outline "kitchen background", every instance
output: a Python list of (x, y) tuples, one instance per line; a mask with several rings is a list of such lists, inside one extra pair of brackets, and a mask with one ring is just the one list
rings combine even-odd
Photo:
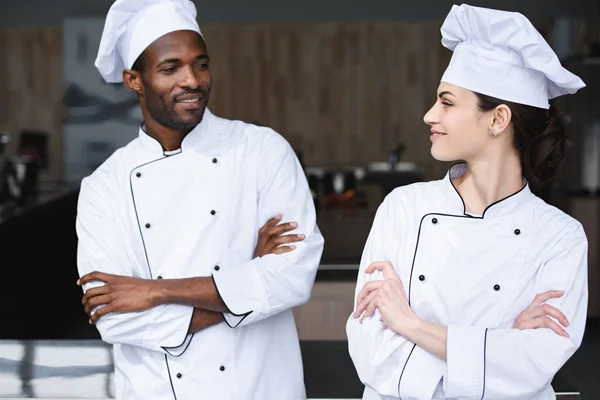
[[(431, 158), (428, 129), (421, 119), (435, 100), (437, 84), (452, 53), (441, 45), (439, 28), (453, 2), (440, 0), (402, 1), (394, 0), (350, 1), (196, 0), (199, 23), (207, 42), (214, 80), (209, 108), (217, 115), (272, 127), (288, 139), (304, 165), (318, 211), (318, 222), (327, 242), (311, 300), (295, 311), (305, 364), (305, 378), (309, 397), (358, 398), (363, 391), (347, 354), (344, 326), (351, 309), (359, 258), (376, 210), (384, 195), (397, 186), (443, 177), (448, 166)], [(74, 228), (78, 184), (113, 152), (134, 138), (141, 118), (136, 99), (123, 85), (104, 84), (93, 65), (110, 0), (3, 0), (0, 4), (0, 258), (5, 286), (0, 298), (0, 397), (112, 397), (110, 348), (102, 343), (81, 309), (75, 261), (76, 238)], [(520, 11), (533, 21), (569, 69), (580, 75), (589, 87), (556, 104), (565, 113), (570, 135), (567, 157), (552, 186), (539, 195), (581, 221), (589, 238), (589, 324), (582, 348), (557, 375), (554, 388), (563, 393), (579, 393), (582, 399), (600, 399), (600, 269), (597, 250), (600, 231), (600, 90), (600, 3), (592, 0), (514, 1), (487, 0), (469, 4)]]

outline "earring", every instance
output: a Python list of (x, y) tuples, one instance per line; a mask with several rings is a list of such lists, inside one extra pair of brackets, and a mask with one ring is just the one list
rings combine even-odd
[(491, 130), (490, 134), (493, 138), (495, 135), (496, 134), (492, 131)]

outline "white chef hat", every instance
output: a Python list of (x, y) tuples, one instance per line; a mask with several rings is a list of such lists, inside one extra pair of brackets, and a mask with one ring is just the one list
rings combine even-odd
[(572, 94), (586, 85), (580, 78), (563, 68), (557, 56), (548, 44), (527, 18), (520, 13), (501, 11), (471, 6), (464, 4), (460, 6), (454, 5), (441, 28), (443, 45), (454, 52), (441, 81), (448, 83), (503, 100), (548, 109), (549, 105), (548, 100), (565, 94)]
[(135, 61), (150, 44), (167, 33), (180, 30), (189, 30), (197, 32), (202, 35), (196, 19), (196, 8), (190, 0), (116, 0), (108, 11), (95, 65), (106, 82), (113, 83), (122, 81), (122, 73), (124, 69), (131, 69)]

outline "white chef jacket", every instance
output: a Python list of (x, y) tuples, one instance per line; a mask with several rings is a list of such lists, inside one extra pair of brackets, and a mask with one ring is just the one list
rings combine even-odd
[[(366, 281), (382, 277), (363, 273), (373, 261), (390, 261), (403, 283), (412, 309), (421, 319), (448, 326), (447, 347), (447, 363), (387, 328), (378, 313), (361, 324), (350, 315), (347, 324), (349, 352), (361, 381), (365, 384), (364, 400), (385, 399), (555, 399), (550, 380), (581, 344), (587, 313), (587, 240), (580, 223), (532, 194), (527, 185), (517, 193), (489, 206), (480, 218), (467, 215), (464, 203), (449, 178), (465, 175), (465, 164), (455, 164), (443, 180), (400, 187), (388, 195), (378, 210), (362, 256), (356, 291), (357, 296)], [(566, 329), (571, 338), (565, 338), (547, 329), (523, 330), (513, 329), (514, 322), (520, 313), (528, 307), (536, 295), (552, 289), (565, 291), (564, 297), (546, 302), (562, 311), (571, 324)]]
[[(139, 137), (117, 151), (90, 176), (82, 180), (77, 215), (78, 265), (80, 276), (94, 270), (149, 279), (213, 276), (218, 291), (231, 313), (224, 313), (225, 322), (188, 336), (193, 307), (181, 305), (162, 305), (143, 312), (109, 314), (98, 320), (97, 327), (104, 341), (114, 344), (116, 399), (216, 399), (305, 399), (301, 353), (292, 308), (308, 301), (322, 252), (324, 240), (317, 227), (314, 205), (304, 173), (294, 152), (285, 139), (271, 129), (216, 117), (207, 108), (201, 123), (184, 138), (180, 152), (166, 156), (158, 142), (140, 129)], [(298, 228), (288, 233), (304, 233), (306, 237), (293, 252), (253, 259), (259, 228), (279, 212), (285, 221), (297, 221)]]

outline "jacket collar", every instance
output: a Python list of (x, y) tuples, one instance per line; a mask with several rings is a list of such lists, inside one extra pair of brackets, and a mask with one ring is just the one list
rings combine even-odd
[[(530, 189), (527, 180), (523, 178), (523, 188), (516, 192), (508, 196), (489, 205), (484, 211), (481, 218), (491, 218), (502, 217), (519, 212), (524, 209), (530, 204), (534, 196)], [(466, 172), (466, 163), (463, 162), (452, 165), (448, 171), (443, 181), (444, 193), (452, 212), (461, 215), (468, 215), (466, 212), (466, 205), (453, 183), (452, 179), (458, 177), (463, 176)]]

